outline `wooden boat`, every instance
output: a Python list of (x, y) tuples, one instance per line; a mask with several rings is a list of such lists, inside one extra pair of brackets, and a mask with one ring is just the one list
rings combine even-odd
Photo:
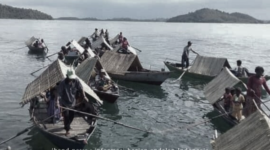
[[(101, 99), (108, 102), (113, 103), (118, 99), (119, 95), (119, 89), (117, 85), (110, 77), (102, 66), (97, 58), (92, 58), (94, 57), (84, 60), (76, 69), (76, 74), (91, 87), (91, 88), (100, 98)], [(96, 85), (95, 82), (95, 77), (97, 73), (98, 70), (102, 70), (100, 69), (104, 69), (105, 72), (108, 79), (110, 80), (109, 85), (110, 86), (108, 89), (104, 90), (98, 90)], [(93, 66), (94, 67), (89, 67), (89, 66)]]
[[(48, 51), (48, 49), (44, 43), (41, 44), (40, 41), (40, 39), (36, 38), (34, 36), (29, 39), (30, 40), (25, 41), (26, 46), (29, 48), (29, 52), (31, 53), (35, 53), (40, 54), (47, 53)], [(33, 46), (33, 44), (38, 40), (40, 44), (39, 43), (38, 47)]]
[(160, 85), (170, 76), (170, 72), (165, 72), (164, 70), (160, 71), (155, 71), (144, 69), (141, 64), (137, 55), (131, 54), (121, 54), (114, 51), (108, 51), (103, 54), (103, 55), (100, 60), (101, 63), (104, 68), (112, 78), (129, 81), (136, 82), (145, 83), (149, 84)]
[[(58, 60), (57, 60), (49, 66), (43, 73), (27, 86), (21, 104), (24, 105), (30, 102), (30, 107), (29, 112), (33, 122), (36, 127), (45, 137), (59, 148), (64, 149), (82, 149), (88, 142), (96, 127), (97, 123), (96, 119), (94, 118), (83, 116), (84, 115), (75, 114), (75, 117), (71, 125), (73, 129), (70, 132), (70, 136), (65, 136), (65, 132), (63, 128), (63, 121), (59, 121), (58, 123), (53, 124), (46, 121), (48, 118), (47, 111), (47, 107), (43, 99), (39, 97), (40, 93), (48, 91), (50, 88), (55, 87), (57, 83), (65, 78), (67, 70), (70, 69), (65, 64)], [(93, 103), (103, 104), (99, 98), (91, 89), (87, 84), (78, 77), (77, 77), (81, 83), (86, 94), (86, 95), (90, 101), (88, 102), (85, 101), (82, 103), (92, 109), (84, 112), (92, 113), (96, 113), (96, 111), (93, 107)]]
[(233, 75), (230, 70), (226, 67), (225, 67), (218, 76), (217, 76), (206, 85), (204, 89), (204, 93), (206, 98), (209, 102), (209, 103), (213, 105), (214, 108), (220, 115), (225, 114), (222, 116), (229, 124), (234, 125), (235, 125), (239, 123), (234, 117), (224, 109), (224, 104), (222, 100), (222, 95), (224, 94), (225, 90), (225, 88), (230, 87), (239, 86), (243, 86), (242, 83), (242, 81)]
[(115, 44), (119, 38), (120, 35), (118, 33), (115, 37), (109, 40), (111, 45), (115, 45)]
[(264, 113), (259, 109), (258, 110), (242, 121), (231, 129), (224, 133), (218, 136), (217, 130), (213, 139), (210, 143), (211, 143), (213, 150), (229, 150), (227, 149), (234, 150), (266, 150), (270, 149), (269, 135), (270, 127), (270, 120), (268, 115)]
[[(187, 69), (182, 70), (182, 65), (181, 63), (177, 63), (166, 61), (164, 61), (164, 63), (170, 71), (180, 75), (181, 74), (185, 71), (186, 71), (185, 76), (188, 77), (202, 79), (210, 80), (212, 79), (220, 73), (223, 67), (227, 67), (227, 68), (231, 69), (231, 67), (227, 59), (226, 58), (208, 57), (204, 56), (200, 56), (198, 55), (195, 59), (193, 65), (192, 65)], [(249, 77), (240, 77), (239, 79), (244, 82), (247, 82), (248, 78)], [(265, 77), (267, 81), (268, 79), (269, 81), (270, 77), (266, 75)], [(250, 73), (249, 76), (254, 74), (255, 73)]]

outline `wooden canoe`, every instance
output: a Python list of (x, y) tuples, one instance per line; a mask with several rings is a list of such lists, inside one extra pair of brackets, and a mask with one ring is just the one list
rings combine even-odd
[[(33, 122), (38, 130), (49, 140), (55, 145), (59, 148), (64, 149), (83, 149), (87, 144), (91, 136), (96, 128), (97, 122), (95, 118), (86, 117), (76, 113), (73, 121), (71, 125), (72, 129), (70, 130), (70, 134), (69, 136), (65, 136), (65, 132), (64, 127), (63, 120), (58, 122), (54, 124), (50, 122), (49, 123), (50, 119), (46, 120), (48, 121), (42, 121), (49, 117), (47, 114), (47, 105), (44, 101), (40, 100), (39, 100), (38, 104), (34, 106), (30, 106), (30, 116), (34, 118), (32, 118)], [(92, 112), (87, 112), (90, 113)]]
[(134, 82), (150, 84), (156, 85), (160, 85), (170, 76), (170, 72), (155, 71), (151, 71), (147, 70), (145, 71), (137, 71), (139, 72), (134, 71), (120, 72), (112, 73), (114, 72), (109, 72), (109, 74), (112, 78), (122, 80)]
[(43, 44), (45, 43), (40, 44), (38, 47), (34, 47), (33, 45), (36, 40), (40, 40), (37, 38), (35, 38), (34, 36), (29, 39), (30, 40), (25, 41), (26, 46), (29, 48), (29, 53), (38, 54), (43, 54), (48, 52), (48, 48)]
[[(182, 70), (182, 65), (179, 63), (173, 63), (168, 61), (164, 61), (165, 66), (171, 71), (176, 74), (182, 75), (181, 74), (187, 69)], [(216, 76), (209, 76), (201, 74), (194, 73), (187, 71), (185, 74), (186, 77), (196, 78), (199, 79), (203, 79), (210, 80), (214, 78)], [(248, 77), (239, 77), (240, 80), (246, 83), (247, 83), (248, 79)], [(265, 78), (267, 80), (269, 80), (270, 78), (270, 76), (266, 75)], [(254, 75), (254, 73), (250, 73), (250, 77), (252, 75)]]

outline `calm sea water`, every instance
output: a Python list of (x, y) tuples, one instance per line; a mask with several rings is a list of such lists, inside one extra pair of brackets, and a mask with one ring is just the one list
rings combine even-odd
[[(119, 22), (62, 21), (41, 21), (19, 20), (0, 20), (0, 65), (1, 69), (0, 74), (0, 142), (16, 134), (20, 131), (31, 125), (28, 113), (28, 105), (21, 109), (19, 104), (25, 89), (28, 83), (35, 79), (30, 73), (50, 63), (48, 60), (38, 59), (36, 55), (30, 55), (26, 48), (10, 52), (10, 50), (25, 46), (23, 42), (32, 36), (43, 37), (49, 48), (49, 55), (58, 51), (62, 45), (73, 39), (77, 40), (82, 36), (87, 36), (93, 33), (94, 28), (100, 28), (109, 29), (111, 38), (121, 31), (127, 38), (131, 45), (140, 49), (144, 52), (139, 53), (139, 57), (144, 67), (159, 70), (164, 67), (163, 61), (168, 58), (180, 60), (181, 55), (183, 48), (189, 40), (193, 42), (193, 49), (202, 55), (223, 57), (227, 58), (233, 67), (237, 59), (241, 59), (243, 63), (249, 70), (253, 71), (255, 66), (259, 65), (263, 66), (268, 74), (270, 73), (269, 60), (268, 58), (270, 50), (270, 34), (267, 34), (270, 29), (270, 25), (234, 24), (208, 24), (174, 23)], [(115, 104), (109, 104), (105, 103), (100, 109), (101, 116), (108, 118), (143, 129), (150, 130), (158, 133), (153, 135), (115, 125), (109, 122), (99, 121), (97, 129), (91, 138), (87, 149), (102, 148), (135, 148), (146, 149), (161, 148), (165, 149), (188, 148), (192, 148), (211, 149), (210, 141), (215, 129), (220, 132), (224, 132), (230, 128), (222, 119), (219, 119), (196, 126), (188, 130), (181, 130), (180, 127), (186, 126), (193, 122), (199, 122), (216, 115), (212, 108), (204, 97), (203, 88), (208, 81), (192, 80), (184, 80), (180, 83), (172, 83), (177, 76), (168, 79), (160, 87), (148, 85), (125, 82), (119, 82), (119, 84), (130, 89), (121, 89), (121, 96)], [(47, 150), (51, 149), (55, 146), (35, 130), (31, 131), (15, 139), (0, 147), (3, 148), (9, 145), (14, 149), (18, 150), (22, 149)], [(194, 59), (195, 55), (192, 54), (191, 58)]]

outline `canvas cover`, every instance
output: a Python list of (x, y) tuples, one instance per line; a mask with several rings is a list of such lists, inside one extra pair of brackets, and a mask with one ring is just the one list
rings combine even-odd
[(215, 141), (213, 148), (215, 150), (269, 150), (270, 148), (269, 136), (270, 132), (270, 121), (268, 117), (259, 110), (255, 112), (235, 126), (234, 127), (218, 137)]
[(96, 65), (97, 61), (97, 58), (89, 58), (85, 60), (76, 68), (76, 75), (80, 78), (86, 83), (88, 83), (91, 76), (91, 74)]
[(26, 46), (28, 46), (28, 47), (32, 45), (35, 40), (36, 42), (37, 38), (34, 37), (34, 36), (29, 39), (30, 40), (25, 41)]
[(112, 39), (109, 40), (111, 44), (115, 43), (119, 38), (120, 35), (119, 34), (117, 35)]
[(73, 40), (72, 39), (71, 44), (82, 54), (84, 52), (84, 48), (80, 46), (80, 45), (77, 41)]
[(142, 68), (142, 66), (137, 56), (138, 55), (128, 54), (121, 54), (116, 52), (110, 51), (108, 51), (104, 53), (100, 60), (100, 62), (104, 68), (108, 73), (124, 73), (131, 70), (134, 71), (143, 69)]
[(102, 43), (106, 43), (105, 44), (110, 50), (114, 50), (113, 49), (110, 45), (110, 44), (107, 43), (103, 36), (102, 36), (100, 37), (96, 40), (97, 41), (92, 42), (92, 48), (95, 49), (101, 46)]
[[(84, 41), (88, 38), (86, 37), (82, 37), (78, 42), (79, 45), (84, 45)], [(95, 57), (96, 56), (91, 48), (88, 48), (87, 50), (89, 53), (91, 57)]]
[[(55, 86), (58, 82), (63, 80), (66, 76), (67, 70), (71, 68), (69, 67), (67, 67), (64, 63), (59, 60), (57, 60), (51, 64), (46, 70), (33, 81), (29, 84), (27, 86), (24, 93), (21, 104), (23, 104), (23, 105), (27, 103), (32, 99), (37, 96), (41, 93)], [(99, 98), (92, 90), (83, 80), (78, 77), (79, 80), (82, 85), (85, 92), (87, 94), (97, 101), (97, 102), (102, 103), (102, 102)]]
[(231, 73), (229, 69), (225, 67), (220, 73), (218, 76), (217, 76), (204, 87), (204, 93), (207, 100), (212, 104), (213, 104), (224, 94), (225, 90), (225, 88), (229, 87), (233, 87), (234, 86), (240, 82), (240, 80)]
[(211, 57), (201, 56), (197, 55), (197, 56), (189, 71), (189, 72), (193, 73), (198, 74), (209, 76), (211, 76), (213, 77), (219, 74), (221, 71), (223, 67), (231, 68), (226, 58)]

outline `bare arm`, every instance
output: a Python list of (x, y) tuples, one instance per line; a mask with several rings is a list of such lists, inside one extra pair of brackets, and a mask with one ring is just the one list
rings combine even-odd
[(198, 55), (200, 55), (198, 53), (191, 49), (190, 49), (192, 52)]
[(270, 91), (268, 85), (266, 84), (266, 80), (264, 79), (263, 85), (268, 94), (270, 95)]

